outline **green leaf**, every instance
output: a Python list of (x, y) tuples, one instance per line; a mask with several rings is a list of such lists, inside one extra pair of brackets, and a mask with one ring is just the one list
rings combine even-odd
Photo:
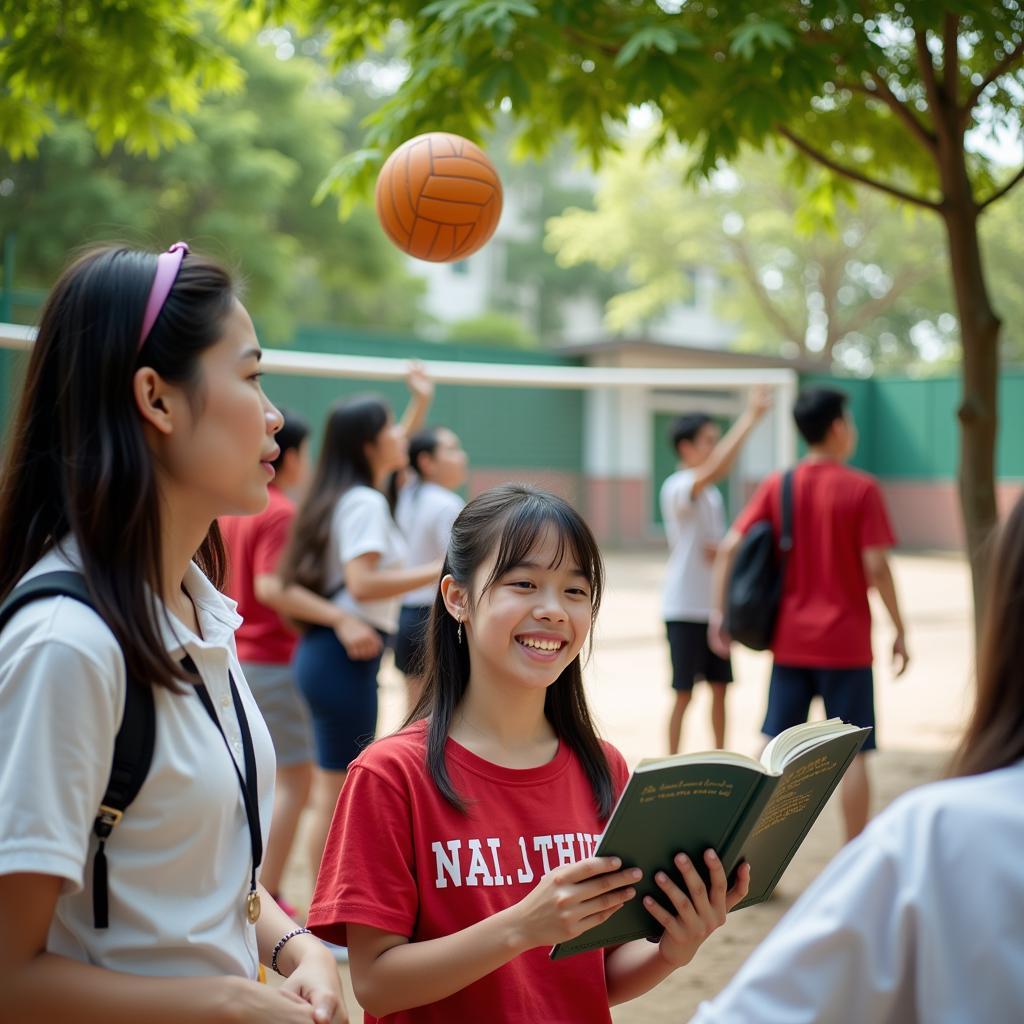
[(793, 48), (793, 34), (780, 24), (752, 15), (745, 23), (733, 31), (729, 48), (730, 53), (751, 61), (760, 50), (771, 51), (777, 49), (789, 50)]

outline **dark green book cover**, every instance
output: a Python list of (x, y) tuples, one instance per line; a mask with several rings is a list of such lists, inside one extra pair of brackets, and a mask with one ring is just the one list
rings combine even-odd
[[(552, 959), (640, 938), (659, 939), (662, 928), (642, 905), (643, 896), (651, 895), (667, 906), (666, 899), (652, 879), (659, 868), (682, 885), (673, 857), (680, 852), (687, 854), (704, 875), (703, 851), (715, 848), (730, 879), (743, 859), (751, 864), (751, 892), (734, 910), (766, 901), (869, 732), (837, 721), (799, 725), (781, 734), (765, 752), (765, 763), (724, 751), (641, 762), (631, 776), (599, 842), (595, 856), (620, 856), (625, 867), (639, 866), (645, 872), (634, 897), (604, 923), (551, 950)], [(774, 753), (774, 768), (768, 766)]]

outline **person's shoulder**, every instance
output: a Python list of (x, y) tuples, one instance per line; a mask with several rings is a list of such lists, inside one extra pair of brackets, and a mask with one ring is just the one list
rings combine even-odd
[(439, 508), (456, 508), (461, 509), (465, 503), (457, 493), (433, 482), (427, 481), (422, 485), (424, 496)]
[[(91, 607), (72, 597), (54, 596), (35, 600), (21, 608), (13, 615), (0, 636), (0, 662), (16, 653), (24, 656), (50, 648), (56, 648), (75, 657), (88, 660), (105, 676), (116, 677), (123, 674), (123, 657), (118, 641), (102, 616)], [(41, 558), (19, 581), (19, 585), (46, 573), (57, 571), (77, 571), (78, 567), (74, 559), (57, 549), (53, 549)]]
[(695, 477), (696, 473), (695, 469), (690, 467), (675, 469), (666, 479), (663, 486), (671, 488), (677, 488), (691, 483)]
[(358, 515), (369, 513), (373, 515), (382, 515), (390, 518), (390, 511), (387, 499), (381, 491), (363, 484), (358, 484), (346, 490), (339, 500), (335, 510), (339, 516), (344, 517), (354, 514)]
[(616, 746), (603, 738), (600, 742), (613, 778), (620, 787), (630, 775), (630, 770), (625, 758)]
[(695, 470), (691, 468), (681, 468), (674, 471), (665, 479), (661, 487), (660, 492), (663, 498), (668, 497), (673, 498), (678, 495), (690, 496), (696, 474)]
[(888, 844), (907, 850), (921, 843), (946, 849), (966, 838), (989, 834), (1013, 820), (1019, 828), (1024, 829), (1024, 805), (1018, 797), (1024, 786), (1024, 760), (1009, 767), (975, 775), (945, 779), (917, 787), (897, 798), (869, 825), (869, 831), (876, 842)]
[(378, 739), (365, 748), (351, 764), (349, 770), (358, 768), (370, 771), (380, 776), (393, 779), (411, 772), (425, 774), (426, 740), (426, 721), (418, 721), (396, 732)]
[(382, 492), (365, 484), (357, 484), (345, 491), (340, 500), (339, 504), (343, 506), (369, 505), (387, 508), (387, 499)]
[(827, 463), (833, 486), (837, 483), (855, 492), (860, 493), (871, 490), (878, 490), (880, 486), (876, 477), (865, 471), (845, 463)]

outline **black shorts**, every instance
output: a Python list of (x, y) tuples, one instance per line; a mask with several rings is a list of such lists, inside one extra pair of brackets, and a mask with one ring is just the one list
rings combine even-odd
[(719, 656), (712, 651), (708, 643), (708, 622), (670, 621), (666, 625), (673, 673), (672, 684), (674, 690), (686, 692), (691, 691), (696, 680), (701, 679), (713, 683), (728, 683), (734, 681), (730, 660)]
[(823, 699), (826, 717), (836, 717), (856, 726), (872, 728), (860, 750), (867, 751), (876, 749), (875, 720), (873, 697), (873, 675), (871, 666), (847, 668), (829, 668), (781, 665), (773, 664), (766, 716), (762, 729), (763, 734), (773, 737), (784, 730), (807, 720), (811, 702), (816, 695)]
[(416, 676), (421, 675), (423, 670), (423, 656), (426, 633), (431, 606), (401, 607), (399, 624), (394, 646), (395, 656), (395, 665), (403, 674)]

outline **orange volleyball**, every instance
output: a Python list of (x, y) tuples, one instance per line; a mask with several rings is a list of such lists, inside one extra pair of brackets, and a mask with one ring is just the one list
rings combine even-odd
[(431, 132), (407, 140), (388, 157), (378, 176), (375, 193), (376, 210), (382, 226), (389, 237), (401, 250), (414, 257), (434, 262), (446, 262), (464, 259), (482, 247), (494, 233), (501, 213), (503, 196), (501, 183), (495, 167), (479, 147), (461, 136), (444, 132)]

